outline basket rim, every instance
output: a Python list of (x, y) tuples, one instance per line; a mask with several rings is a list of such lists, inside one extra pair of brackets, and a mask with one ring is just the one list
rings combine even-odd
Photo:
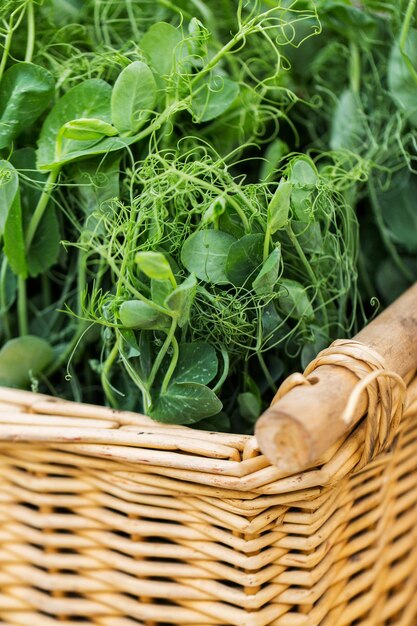
[[(325, 488), (335, 484), (354, 472), (360, 459), (364, 443), (365, 421), (332, 446), (315, 466), (298, 473), (290, 474), (271, 465), (260, 451), (254, 435), (237, 435), (196, 430), (180, 425), (166, 427), (143, 415), (64, 400), (43, 394), (0, 387), (0, 455), (10, 463), (10, 458), (17, 454), (24, 458), (28, 453), (45, 461), (52, 452), (56, 463), (78, 460), (79, 468), (104, 468), (111, 472), (148, 475), (164, 484), (168, 490), (195, 492), (196, 485), (200, 492), (208, 496), (221, 493), (223, 497), (252, 499), (264, 496), (285, 496), (292, 499), (318, 497)], [(417, 377), (408, 388), (408, 406), (405, 414), (417, 413)], [(70, 426), (71, 420), (77, 420), (76, 424)], [(94, 428), (91, 422), (98, 422)]]

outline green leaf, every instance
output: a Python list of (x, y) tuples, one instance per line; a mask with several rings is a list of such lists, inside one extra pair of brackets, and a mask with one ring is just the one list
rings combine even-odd
[(313, 336), (312, 335), (311, 341), (307, 342), (303, 347), (301, 353), (301, 365), (304, 370), (310, 362), (315, 358), (320, 351), (328, 347), (331, 341), (326, 332), (321, 328), (317, 326), (312, 324), (309, 329)]
[(19, 180), (17, 171), (9, 161), (1, 160), (0, 163), (0, 235), (3, 234), (9, 211), (19, 191)]
[(45, 69), (32, 63), (20, 62), (12, 65), (4, 74), (0, 86), (0, 149), (4, 148), (10, 144), (22, 131), (33, 123), (49, 105), (54, 91), (54, 80), (51, 74)]
[(261, 322), (262, 332), (262, 337), (263, 345), (270, 348), (280, 344), (281, 341), (287, 337), (291, 329), (288, 324), (284, 321), (283, 317), (277, 312), (276, 306), (274, 300), (262, 308), (262, 318)]
[[(388, 305), (395, 301), (411, 284), (406, 280), (403, 274), (398, 268), (391, 258), (392, 257), (388, 257), (379, 263), (376, 269), (376, 275), (375, 279), (376, 285), (385, 305)], [(413, 275), (417, 281), (417, 270), (415, 258), (405, 257), (401, 257), (402, 261)]]
[(207, 55), (207, 41), (210, 37), (210, 34), (201, 21), (194, 17), (190, 21), (188, 28), (188, 31), (190, 36), (187, 40), (188, 47), (191, 55), (195, 56), (199, 60)]
[(315, 166), (312, 160), (306, 156), (300, 156), (293, 159), (290, 164), (289, 171), (289, 179), (293, 186), (291, 197), (291, 205), (297, 218), (301, 220), (308, 220), (312, 218), (313, 210), (312, 194), (316, 187), (318, 178), (318, 174)]
[(90, 232), (94, 230), (97, 225), (98, 215), (91, 216), (92, 212), (102, 208), (101, 206), (120, 195), (120, 155), (113, 155), (104, 159), (95, 157), (78, 162), (73, 165), (72, 175), (77, 186), (77, 191), (80, 197), (80, 207), (86, 218), (89, 218), (85, 225), (86, 230)]
[(322, 12), (320, 16), (326, 24), (328, 26), (341, 35), (350, 39), (356, 43), (358, 42), (362, 44), (373, 40), (377, 33), (377, 23), (375, 18), (375, 14), (373, 15), (367, 10), (366, 5), (355, 7), (348, 4), (343, 1), (325, 0), (322, 7)]
[(213, 380), (217, 373), (218, 369), (218, 359), (214, 347), (207, 343), (196, 341), (192, 343), (184, 343), (180, 345), (178, 362), (172, 378), (172, 383), (193, 382), (207, 384)]
[(173, 278), (173, 274), (169, 262), (162, 253), (151, 251), (141, 251), (136, 254), (135, 261), (140, 269), (145, 275), (154, 280), (168, 280)]
[(46, 14), (53, 23), (60, 26), (65, 27), (69, 24), (79, 24), (83, 11), (84, 0), (53, 0), (52, 2), (44, 3), (43, 7)]
[(283, 158), (289, 151), (288, 145), (280, 139), (277, 139), (271, 142), (265, 151), (263, 160), (260, 168), (259, 179), (262, 181), (270, 180), (277, 171), (280, 163)]
[(283, 279), (280, 284), (282, 286), (283, 290), (278, 300), (280, 309), (286, 315), (297, 320), (301, 318), (310, 319), (314, 319), (314, 312), (312, 306), (305, 289), (299, 282), (288, 279)]
[(110, 104), (112, 89), (110, 85), (101, 79), (89, 79), (72, 88), (59, 99), (46, 118), (41, 130), (40, 137), (38, 142), (37, 161), (38, 168), (42, 170), (51, 170), (58, 169), (64, 164), (80, 158), (119, 149), (127, 145), (127, 141), (117, 137), (107, 137), (103, 139), (81, 141), (59, 137), (60, 130), (67, 122), (71, 122), (77, 119), (94, 118), (102, 121), (110, 125), (111, 121)]
[(237, 399), (240, 413), (242, 417), (252, 423), (255, 423), (259, 416), (261, 412), (261, 403), (258, 397), (254, 393), (250, 392), (239, 393)]
[(161, 76), (169, 77), (175, 67), (178, 60), (182, 55), (181, 46), (180, 44), (183, 40), (180, 30), (165, 22), (154, 23), (143, 36), (139, 45), (149, 61), (153, 69)]
[(10, 219), (5, 236), (9, 256), (15, 273), (23, 277), (29, 275), (34, 277), (44, 272), (56, 262), (59, 254), (61, 235), (54, 205), (50, 202), (39, 224), (36, 233), (29, 250), (25, 252), (26, 247), (24, 237), (25, 230), (34, 211), (40, 196), (42, 188), (45, 182), (45, 175), (35, 170), (35, 152), (31, 149), (23, 149), (15, 152), (12, 157), (14, 165), (21, 171), (28, 170), (21, 177), (19, 181), (20, 193), (20, 203), (14, 207)]
[(389, 89), (391, 96), (399, 108), (405, 113), (407, 117), (414, 126), (417, 126), (417, 28), (410, 28), (405, 44), (404, 55), (401, 50), (399, 42), (395, 42), (392, 47), (389, 60), (387, 77)]
[(161, 306), (164, 306), (166, 299), (173, 291), (173, 286), (170, 280), (161, 280), (151, 280), (151, 297), (153, 302)]
[(275, 192), (268, 206), (268, 223), (271, 234), (273, 234), (287, 225), (289, 221), (290, 200), (292, 189), (292, 182), (282, 180)]
[(164, 304), (167, 308), (176, 313), (178, 324), (181, 328), (189, 321), (190, 310), (193, 303), (196, 292), (197, 281), (195, 277), (192, 273), (187, 279), (171, 292), (167, 297)]
[(359, 97), (350, 90), (346, 89), (342, 93), (339, 100), (333, 115), (331, 128), (330, 145), (331, 149), (335, 150), (342, 149), (354, 151), (358, 151), (363, 142), (363, 126), (362, 121), (363, 113)]
[(253, 282), (253, 288), (256, 294), (261, 295), (265, 295), (271, 293), (274, 289), (278, 280), (279, 273), (281, 262), (281, 247), (279, 243), (277, 243), (275, 248), (270, 254), (264, 263), (259, 273)]
[(136, 133), (139, 129), (144, 124), (154, 108), (156, 101), (156, 93), (157, 89), (155, 80), (152, 72), (146, 64), (140, 61), (135, 61), (126, 67), (119, 76), (113, 88), (111, 99), (111, 111), (112, 123), (121, 133), (130, 134)]
[(131, 359), (140, 356), (141, 354), (136, 335), (134, 331), (130, 329), (120, 329), (120, 335), (123, 337), (124, 343), (122, 351), (124, 355), (127, 359)]
[(157, 311), (150, 305), (145, 302), (137, 300), (131, 300), (123, 302), (119, 309), (119, 314), (121, 322), (126, 328), (133, 329), (141, 329), (145, 330), (154, 329), (165, 329), (170, 326), (170, 320), (168, 316), (164, 315)]
[(101, 120), (94, 118), (80, 118), (65, 123), (62, 128), (61, 132), (64, 137), (68, 139), (79, 140), (84, 140), (84, 141), (100, 139), (104, 136), (114, 136), (118, 134), (118, 132), (116, 128), (110, 124)]
[(40, 198), (43, 187), (47, 179), (47, 174), (36, 169), (36, 152), (34, 148), (20, 148), (12, 153), (10, 161), (19, 173), (19, 182), (22, 206), (24, 214), (31, 215)]
[(193, 88), (192, 98), (190, 110), (194, 117), (196, 122), (201, 123), (217, 118), (228, 109), (239, 94), (239, 85), (229, 78), (219, 75), (206, 76), (197, 81)]
[(12, 271), (17, 275), (26, 278), (28, 274), (22, 211), (20, 197), (18, 173), (10, 163), (2, 161), (0, 164), (2, 176), (0, 183), (0, 201), (5, 203), (0, 210), (6, 218), (4, 224), (4, 252), (7, 258)]
[(231, 235), (236, 239), (241, 238), (245, 233), (242, 223), (241, 219), (236, 212), (234, 208), (226, 204), (225, 211), (220, 214), (219, 219), (219, 228), (221, 231)]
[(201, 280), (215, 284), (227, 283), (228, 279), (225, 271), (228, 252), (230, 247), (236, 240), (232, 235), (218, 230), (202, 230), (192, 234), (184, 243), (181, 252), (181, 260), (185, 268), (190, 272), (194, 274)]
[(31, 377), (35, 376), (45, 370), (52, 361), (54, 357), (54, 353), (50, 345), (44, 340), (35, 336), (28, 335), (7, 341), (0, 351), (0, 384), (13, 387), (27, 387), (30, 383)]
[(318, 178), (318, 174), (315, 166), (312, 160), (306, 156), (301, 156), (293, 159), (290, 165), (290, 180), (293, 185), (311, 189), (316, 186)]
[[(283, 361), (273, 352), (269, 352), (265, 357), (265, 361), (268, 371), (270, 379), (276, 384), (283, 375), (285, 368)], [(264, 374), (259, 382), (259, 399), (261, 399), (261, 394), (265, 393), (268, 389), (270, 392), (270, 381), (266, 379)]]
[(313, 253), (320, 254), (323, 250), (323, 237), (321, 231), (320, 223), (317, 221), (311, 221), (309, 222), (293, 220), (291, 224), (291, 227), (301, 247), (305, 253)]
[[(3, 300), (2, 304), (4, 305), (0, 310), (0, 316), (2, 316), (8, 311), (15, 301), (16, 297), (17, 287), (17, 282), (16, 275), (12, 271), (8, 263), (5, 270), (4, 280), (0, 286), (0, 288), (2, 291)], [(0, 267), (3, 267), (4, 256), (0, 251)], [(2, 326), (0, 323), (0, 336), (2, 331)]]
[(142, 380), (147, 380), (149, 376), (151, 371), (154, 358), (152, 353), (151, 340), (152, 334), (147, 331), (141, 331), (139, 335), (139, 342), (138, 342), (140, 354), (140, 359), (138, 359), (137, 369), (139, 373)]
[(238, 287), (242, 286), (249, 280), (253, 279), (262, 262), (264, 235), (260, 234), (248, 234), (231, 244), (228, 251), (225, 268), (227, 279), (234, 285)]
[(58, 219), (57, 219), (55, 207), (51, 204), (49, 204), (36, 231), (36, 236), (33, 240), (27, 254), (27, 263), (30, 276), (35, 277), (41, 274), (47, 270), (56, 262), (59, 255), (60, 243), (61, 238)]
[(221, 411), (222, 407), (222, 403), (213, 391), (204, 385), (192, 382), (186, 382), (172, 384), (165, 393), (161, 394), (150, 413), (155, 420), (165, 423), (178, 424), (191, 424), (199, 420), (215, 415)]
[(224, 196), (219, 196), (212, 201), (209, 206), (204, 213), (201, 220), (202, 224), (208, 224), (215, 223), (226, 210), (226, 200)]
[(394, 242), (401, 245), (408, 252), (413, 253), (417, 253), (417, 213), (416, 209), (417, 187), (417, 176), (403, 169), (393, 175), (391, 181), (390, 187), (385, 191), (378, 191), (377, 196), (385, 224), (387, 225), (388, 235)]

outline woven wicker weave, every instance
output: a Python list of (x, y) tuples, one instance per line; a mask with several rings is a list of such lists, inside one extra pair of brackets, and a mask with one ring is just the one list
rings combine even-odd
[(408, 405), (393, 445), (358, 472), (364, 445), (365, 421), (326, 455), (319, 468), (286, 477), (260, 454), (254, 437), (202, 432), (181, 427), (163, 427), (143, 416), (57, 400), (51, 397), (0, 388), (0, 625), (61, 626), (80, 623), (108, 626), (164, 625), (313, 626), (375, 625), (416, 626), (417, 616), (417, 379), (408, 387)]

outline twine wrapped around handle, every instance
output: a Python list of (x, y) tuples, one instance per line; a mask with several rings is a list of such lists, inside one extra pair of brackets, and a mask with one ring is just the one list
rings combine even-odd
[(337, 340), (328, 348), (322, 351), (306, 369), (304, 374), (294, 374), (286, 380), (278, 391), (271, 406), (258, 421), (255, 432), (261, 450), (269, 461), (285, 472), (296, 473), (314, 465), (337, 440), (346, 435), (367, 412), (365, 441), (360, 468), (392, 442), (398, 429), (404, 407), (406, 388), (403, 378), (411, 371), (417, 369), (417, 283), (351, 340)]
[(397, 432), (404, 411), (407, 387), (403, 379), (397, 373), (386, 370), (384, 360), (376, 351), (356, 341), (350, 340), (337, 340), (328, 348), (320, 352), (316, 358), (308, 366), (303, 374), (296, 373), (288, 377), (283, 383), (272, 401), (272, 405), (281, 399), (292, 389), (299, 386), (312, 384), (307, 376), (313, 374), (317, 368), (323, 365), (332, 365), (345, 368), (356, 376), (358, 380), (351, 393), (341, 417), (348, 429), (354, 422), (355, 411), (362, 393), (367, 392), (367, 409), (365, 439), (364, 448), (358, 469), (370, 462), (376, 455), (391, 444)]

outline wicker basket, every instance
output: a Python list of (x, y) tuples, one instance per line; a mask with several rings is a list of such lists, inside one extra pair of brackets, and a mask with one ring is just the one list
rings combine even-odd
[[(384, 419), (362, 419), (332, 446), (310, 469), (290, 475), (274, 466), (260, 453), (256, 437), (203, 432), (178, 426), (164, 427), (141, 415), (70, 402), (28, 392), (0, 388), (0, 625), (64, 626), (82, 623), (104, 626), (172, 625), (301, 626), (389, 625), (417, 626), (417, 378), (408, 377), (406, 410), (391, 437), (381, 437)], [(397, 415), (390, 397), (385, 403)]]
[(84, 623), (102, 626), (194, 625), (278, 626), (417, 625), (417, 284), (350, 341), (337, 341), (319, 355), (303, 375), (297, 373), (284, 382), (271, 408), (258, 420), (256, 436), (232, 435), (157, 424), (145, 416), (0, 387), (0, 625), (61, 626)]

